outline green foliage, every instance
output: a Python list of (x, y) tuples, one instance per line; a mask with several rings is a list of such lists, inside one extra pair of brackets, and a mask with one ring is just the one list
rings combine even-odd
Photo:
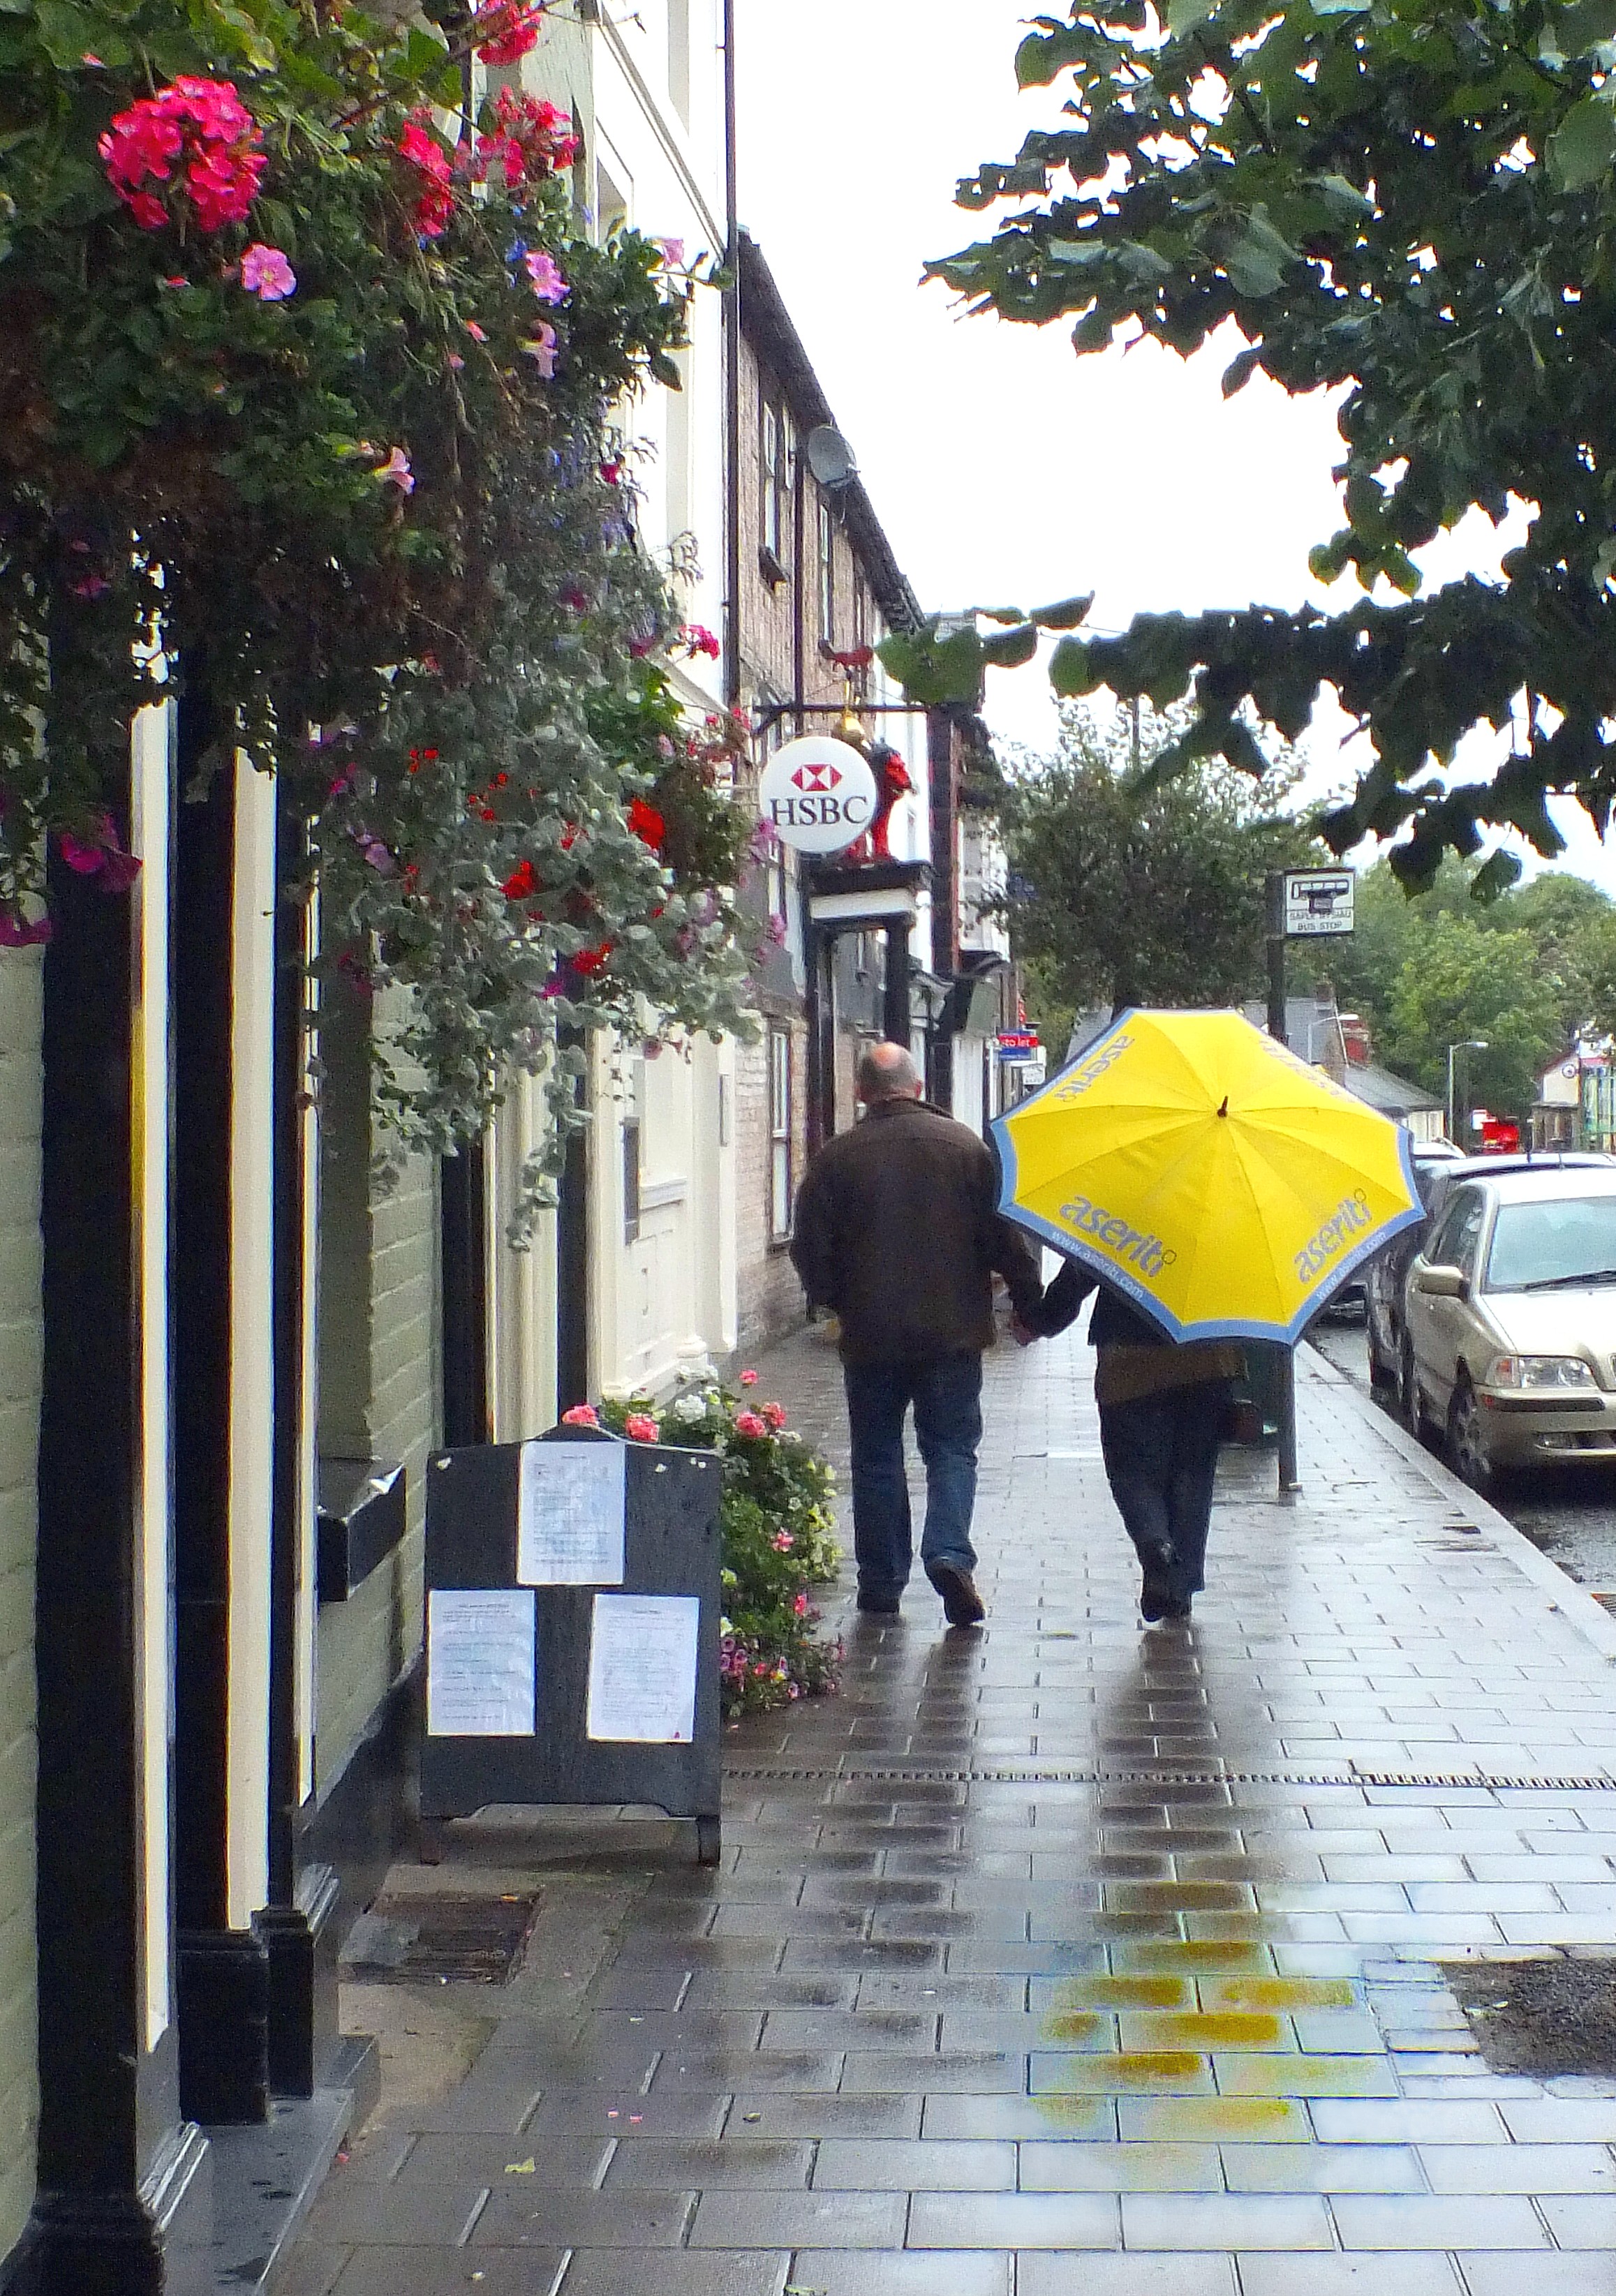
[[(1366, 832), (1399, 840), (1393, 863), (1407, 882), (1426, 882), (1445, 849), (1475, 854), (1489, 829), (1516, 832), (1546, 857), (1561, 849), (1544, 793), (1571, 791), (1603, 833), (1616, 783), (1616, 78), (1611, 70), (1616, 16), (1604, 0), (1107, 0), (1036, 18), (1016, 56), (1021, 85), (1062, 89), (1065, 119), (960, 185), (960, 204), (977, 211), (1008, 205), (990, 235), (931, 267), (975, 308), (1029, 324), (1069, 321), (1079, 353), (1145, 335), (1187, 357), (1232, 321), (1246, 346), (1226, 372), (1230, 392), (1260, 367), (1288, 393), (1342, 387), (1344, 528), (1312, 554), (1315, 573), (1389, 586), (1394, 603), (1363, 602), (1335, 613), (1263, 609), (1139, 618), (1120, 639), (1067, 642), (1056, 652), (1057, 692), (1196, 700), (1196, 743), (1256, 771), (1250, 717), (1295, 741), (1325, 685), (1367, 731), (1375, 761), (1325, 832), (1343, 853)], [(1423, 596), (1412, 554), (1475, 507), (1499, 522), (1513, 496), (1531, 508), (1530, 531), (1496, 584), (1468, 578)], [(1466, 732), (1513, 725), (1521, 754), (1450, 789), (1428, 768), (1450, 765)]]
[(1607, 1031), (1616, 1015), (1616, 907), (1592, 884), (1565, 873), (1547, 873), (1489, 901), (1476, 898), (1472, 875), (1450, 856), (1436, 872), (1428, 890), (1410, 898), (1384, 861), (1359, 875), (1354, 934), (1324, 945), (1292, 944), (1290, 974), (1298, 988), (1328, 978), (1342, 1009), (1358, 1012), (1369, 1025), (1377, 1059), (1440, 1096), (1446, 1093), (1448, 1046), (1476, 1037), (1487, 1040), (1487, 1051), (1460, 1054), (1461, 1098), (1516, 1119), (1530, 1110), (1541, 1072), (1583, 1033)]
[[(322, 895), (323, 967), (359, 996), (404, 987), (402, 1030), (376, 1036), (381, 1103), (398, 1150), (447, 1148), (482, 1131), (514, 1067), (546, 1074), (556, 1123), (575, 1122), (576, 1037), (592, 1029), (745, 1030), (734, 891), (742, 832), (726, 803), (710, 734), (685, 727), (666, 664), (682, 637), (668, 580), (636, 543), (635, 478), (612, 411), (672, 367), (693, 283), (633, 232), (595, 244), (545, 152), (514, 181), (473, 156), (501, 115), (466, 92), (481, 84), (468, 12), (455, 1), (408, 23), (326, 0), (0, 0), (0, 926), (13, 934), (34, 921), (52, 837), (96, 843), (118, 823), (129, 716), (164, 675), (215, 728), (208, 767), (244, 750), (307, 823)], [(149, 230), (115, 196), (95, 147), (111, 118), (182, 72), (230, 80), (263, 130), (267, 172), (245, 220), (207, 231), (173, 190)], [(247, 244), (272, 242), (296, 269), (295, 292), (260, 301), (242, 282)], [(560, 300), (537, 300), (526, 253), (563, 277)], [(561, 1152), (552, 1138), (528, 1177), (536, 1196)]]
[(724, 1461), (722, 1506), (724, 1618), (721, 1647), (723, 1707), (726, 1718), (774, 1709), (808, 1694), (836, 1689), (841, 1645), (824, 1644), (815, 1632), (820, 1618), (809, 1591), (833, 1579), (840, 1557), (833, 1538), (833, 1476), (829, 1466), (787, 1424), (778, 1403), (751, 1404), (737, 1391), (711, 1383), (688, 1389), (660, 1407), (642, 1397), (603, 1402), (597, 1421), (634, 1439), (716, 1450)]
[(1390, 1066), (1440, 1094), (1445, 1089), (1448, 1047), (1473, 1036), (1487, 1048), (1464, 1054), (1461, 1100), (1505, 1116), (1524, 1117), (1536, 1096), (1537, 1078), (1565, 1043), (1555, 987), (1540, 971), (1538, 949), (1530, 932), (1489, 930), (1470, 917), (1444, 914), (1437, 917), (1417, 955), (1407, 960), (1390, 987), (1384, 1053)]
[[(1002, 816), (1012, 884), (1005, 906), (1017, 953), (1029, 962), (1041, 1010), (1056, 1025), (1060, 1013), (1105, 1004), (1222, 1004), (1260, 992), (1264, 976), (1266, 873), (1318, 857), (1304, 828), (1277, 809), (1300, 769), (1280, 771), (1259, 798), (1245, 775), (1204, 759), (1169, 772), (1165, 766), (1182, 741), (1185, 712), (1163, 716), (1142, 708), (1137, 758), (1127, 718), (1103, 724), (1086, 709), (1068, 705), (1056, 758), (1021, 759)], [(1057, 1058), (1065, 1040), (1049, 1039)]]

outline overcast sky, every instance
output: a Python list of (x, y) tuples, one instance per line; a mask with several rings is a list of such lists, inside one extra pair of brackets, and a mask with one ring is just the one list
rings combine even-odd
[[(807, 12), (774, 0), (737, 0), (741, 218), (764, 249), (904, 570), (927, 608), (1038, 603), (1094, 589), (1091, 627), (1116, 630), (1138, 611), (1294, 603), (1320, 594), (1306, 571), (1307, 550), (1341, 523), (1330, 474), (1340, 447), (1327, 396), (1290, 400), (1261, 374), (1226, 404), (1218, 381), (1237, 339), (1186, 365), (1151, 347), (1079, 360), (1061, 324), (1039, 331), (961, 315), (946, 289), (917, 285), (924, 259), (956, 250), (991, 226), (953, 205), (955, 183), (983, 160), (1009, 159), (1028, 129), (1059, 119), (1059, 90), (1018, 93), (1012, 63), (1029, 0), (819, 0)], [(1046, 680), (1031, 668), (988, 675), (988, 716), (998, 734), (1046, 742), (1054, 721)], [(1428, 576), (1492, 569), (1508, 542), (1478, 516), (1424, 560)], [(1616, 857), (1602, 849), (1576, 808), (1556, 808), (1572, 865), (1616, 893)], [(1317, 725), (1310, 743), (1319, 790), (1349, 779), (1335, 726)]]

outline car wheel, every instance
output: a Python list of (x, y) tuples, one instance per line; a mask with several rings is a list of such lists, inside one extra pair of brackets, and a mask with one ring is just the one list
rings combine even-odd
[(1454, 1391), (1448, 1419), (1447, 1452), (1452, 1468), (1470, 1488), (1484, 1496), (1490, 1490), (1494, 1478), (1486, 1447), (1481, 1408), (1469, 1378), (1461, 1372)]

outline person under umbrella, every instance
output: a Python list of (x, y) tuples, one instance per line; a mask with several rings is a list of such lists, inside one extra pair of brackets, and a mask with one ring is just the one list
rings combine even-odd
[(1243, 1370), (1244, 1352), (1237, 1341), (1223, 1340), (1174, 1343), (1157, 1324), (1076, 1259), (1068, 1259), (1031, 1313), (1018, 1315), (1013, 1328), (1022, 1341), (1057, 1335), (1075, 1322), (1085, 1297), (1098, 1289), (1088, 1336), (1096, 1351), (1095, 1393), (1106, 1477), (1142, 1567), (1141, 1612), (1147, 1623), (1187, 1620), (1194, 1594), (1202, 1592), (1218, 1447), (1230, 1419), (1234, 1382)]

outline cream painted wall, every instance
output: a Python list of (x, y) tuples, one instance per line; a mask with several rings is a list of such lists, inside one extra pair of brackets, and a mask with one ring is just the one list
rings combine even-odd
[[(595, 1391), (662, 1390), (684, 1373), (735, 1347), (734, 1046), (703, 1044), (644, 1059), (640, 1045), (595, 1046), (590, 1078), (591, 1385)], [(682, 242), (687, 259), (722, 250), (724, 154), (719, 0), (645, 0), (632, 12), (605, 11), (591, 28), (553, 23), (521, 69), (522, 85), (570, 109), (585, 137), (587, 199), (597, 230), (620, 221), (653, 237)], [(718, 293), (703, 288), (694, 297), (689, 348), (679, 355), (683, 392), (654, 387), (620, 413), (643, 500), (640, 529), (647, 548), (687, 571), (676, 586), (683, 619), (718, 632), (723, 622), (725, 467), (723, 313)], [(513, 1255), (503, 1239), (518, 1169), (539, 1132), (538, 1087), (521, 1079), (495, 1125), (490, 1165), (490, 1321), (496, 1431), (502, 1440), (537, 1431), (554, 1418), (555, 1272), (554, 1223), (546, 1223), (531, 1252)], [(642, 1209), (637, 1237), (625, 1237), (624, 1119), (638, 1115)], [(696, 718), (722, 707), (718, 667), (700, 659), (679, 670), (681, 696)]]

